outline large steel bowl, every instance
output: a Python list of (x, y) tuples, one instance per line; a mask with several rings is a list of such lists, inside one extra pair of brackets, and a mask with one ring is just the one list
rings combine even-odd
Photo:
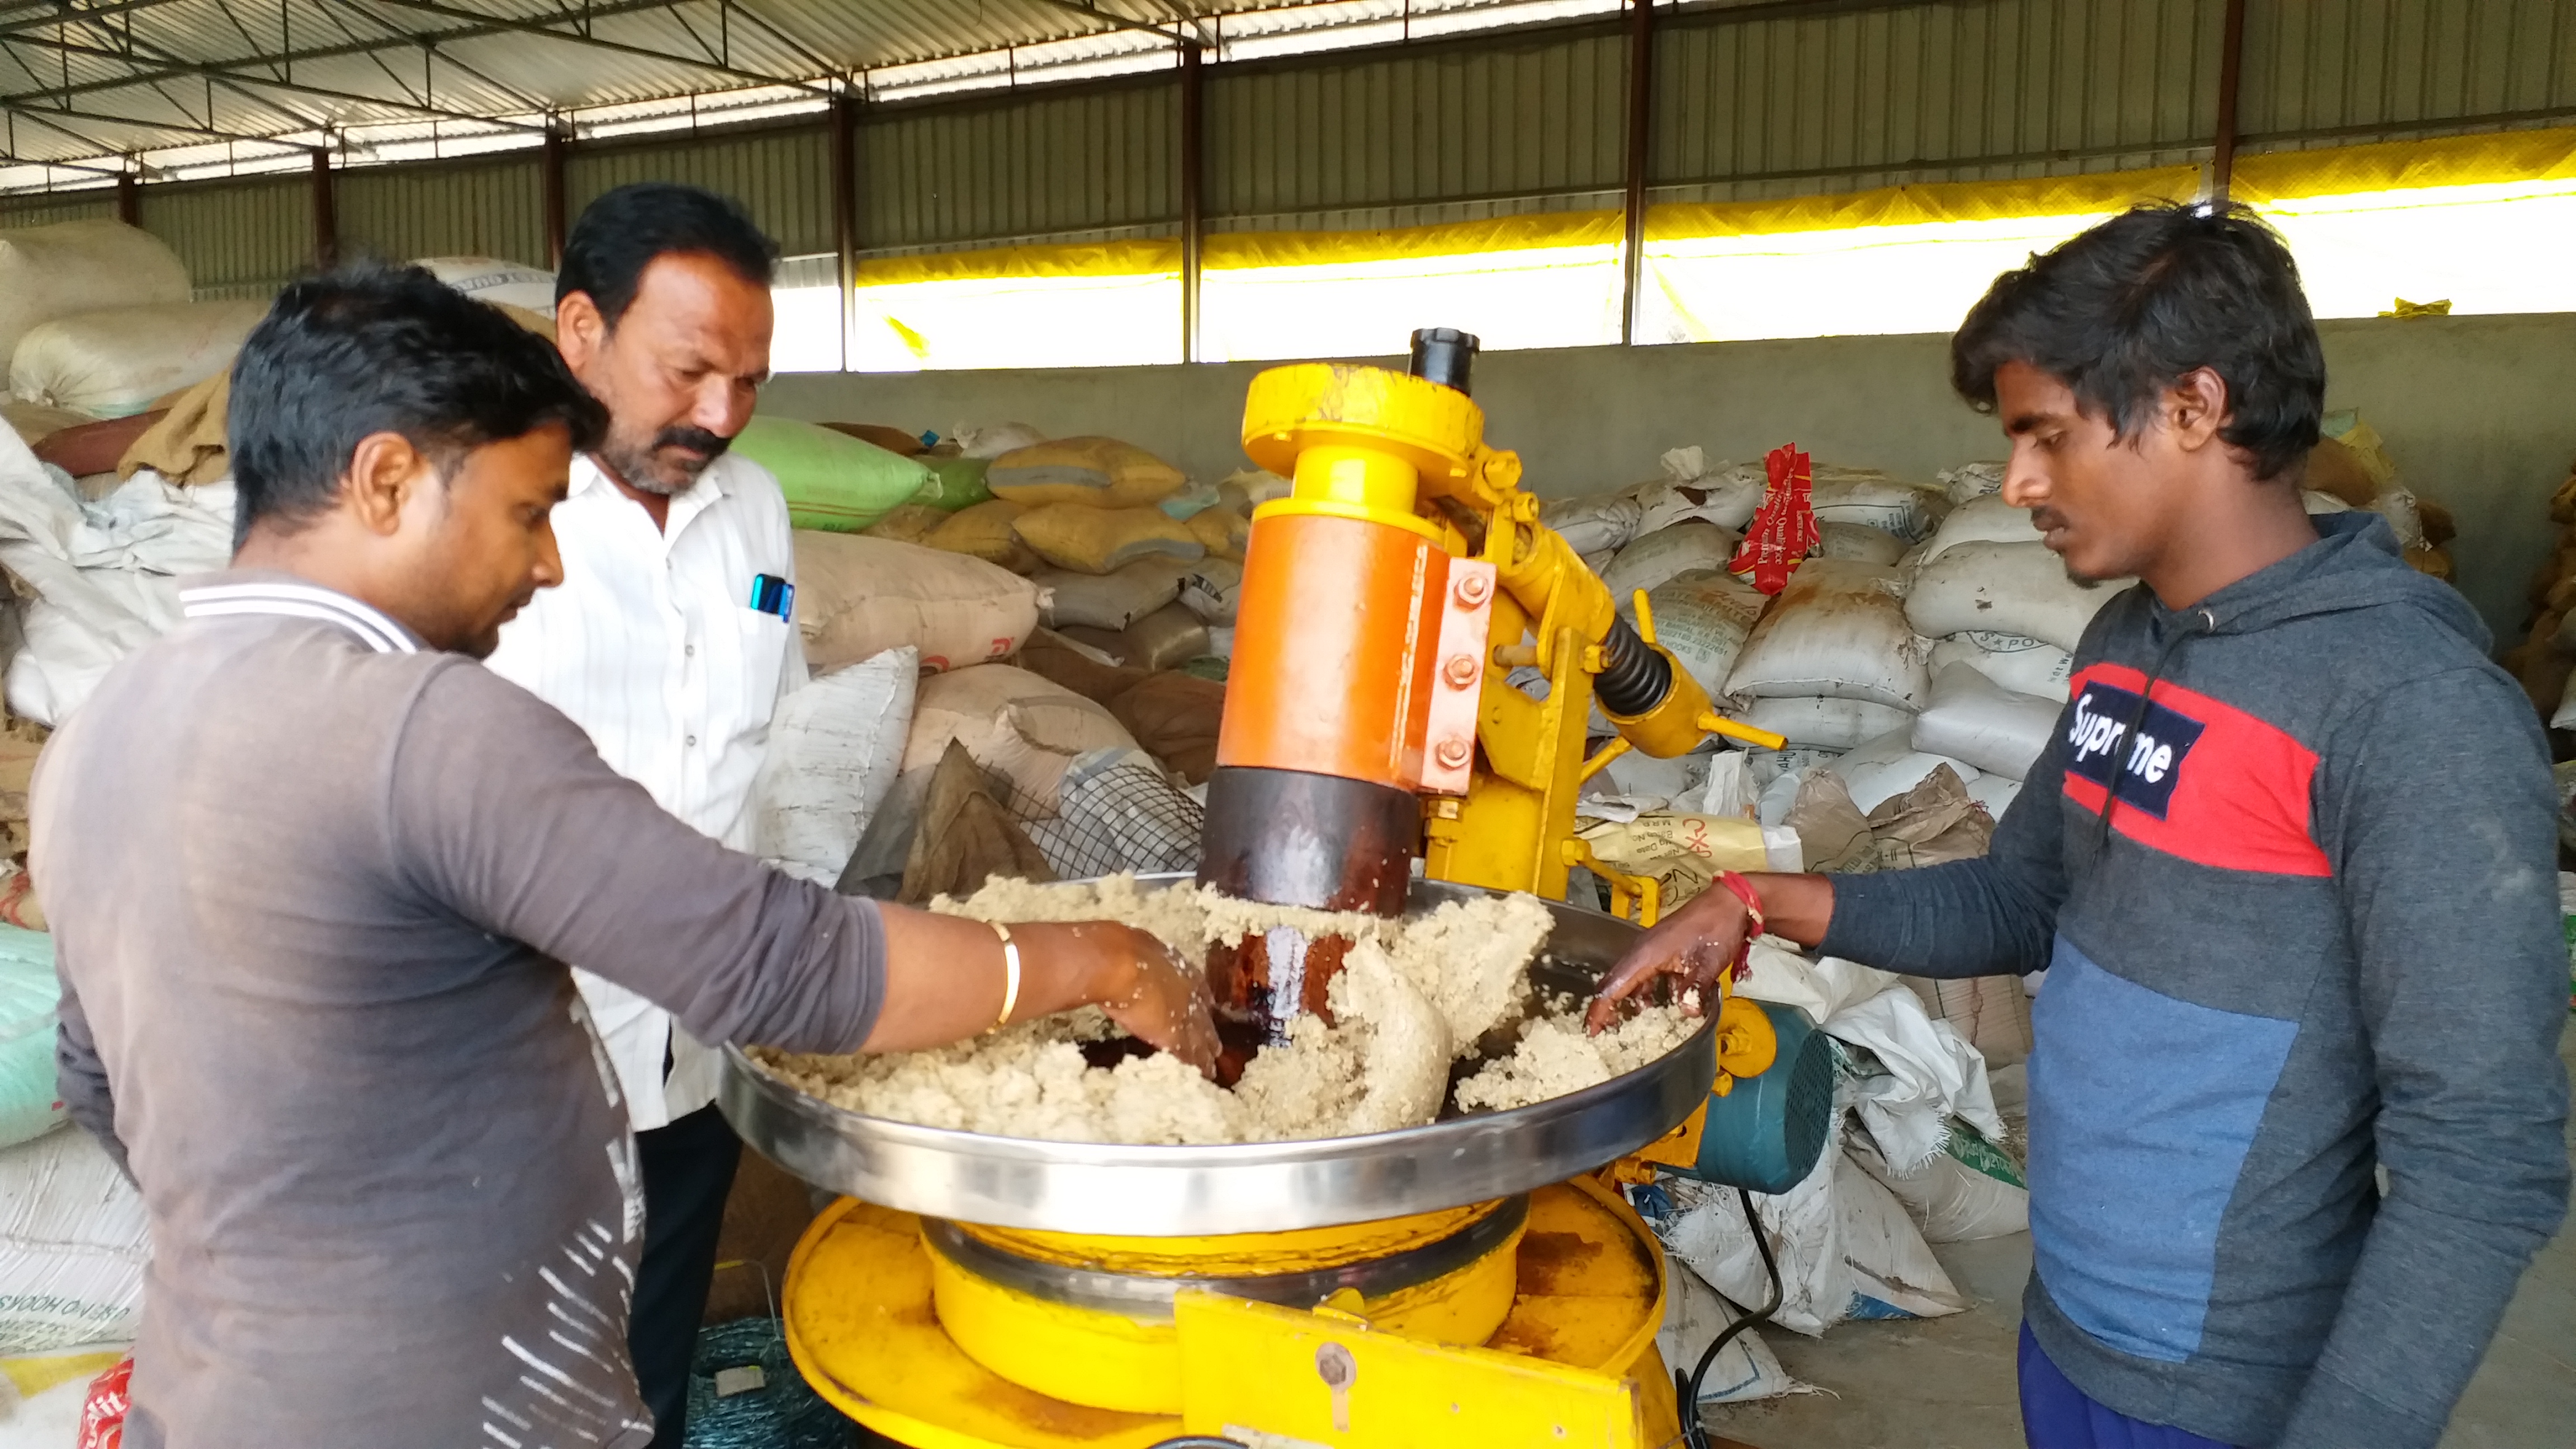
[[(1670, 1131), (1706, 1100), (1715, 1074), (1713, 1030), (1707, 1025), (1654, 1064), (1578, 1093), (1505, 1112), (1454, 1116), (1427, 1126), (1367, 1136), (1228, 1146), (1123, 1146), (1009, 1138), (902, 1123), (838, 1108), (793, 1088), (727, 1045), (719, 1104), (741, 1138), (807, 1182), (877, 1204), (938, 1218), (1021, 1229), (1138, 1236), (1174, 1236), (1289, 1231), (1427, 1212), (1520, 1193), (1599, 1167)], [(1638, 933), (1635, 925), (1598, 912), (1548, 902), (1557, 920), (1536, 975), (1544, 987), (1588, 991)], [(1409, 903), (1414, 912), (1495, 892), (1438, 882), (1415, 882)]]

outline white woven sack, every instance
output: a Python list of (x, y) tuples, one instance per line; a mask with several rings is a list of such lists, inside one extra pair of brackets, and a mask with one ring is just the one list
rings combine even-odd
[(1726, 694), (1739, 699), (1807, 697), (1849, 698), (1905, 709), (1919, 709), (1926, 696), (1929, 647), (1908, 625), (1898, 574), (1893, 569), (1844, 560), (1818, 559), (1803, 563), (1755, 628), (1727, 682)]
[(2028, 636), (2070, 651), (2078, 646), (2093, 616), (2134, 581), (2123, 579), (2088, 586), (2070, 579), (2060, 558), (2042, 543), (1973, 542), (1956, 546), (1920, 566), (1907, 590), (1905, 612), (1915, 632), (1934, 639), (1971, 631), (1991, 631)]

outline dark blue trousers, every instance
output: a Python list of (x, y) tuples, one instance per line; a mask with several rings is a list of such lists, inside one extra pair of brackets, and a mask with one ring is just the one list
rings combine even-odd
[(2118, 1413), (2089, 1398), (2063, 1375), (2038, 1345), (2025, 1322), (2019, 1333), (2018, 1376), (2025, 1437), (2029, 1449), (2233, 1449), (2217, 1441), (2168, 1426), (2152, 1424)]

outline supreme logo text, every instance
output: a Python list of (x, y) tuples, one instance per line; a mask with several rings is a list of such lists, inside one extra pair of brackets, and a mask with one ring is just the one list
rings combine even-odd
[[(2068, 770), (2114, 791), (2119, 801), (2164, 819), (2184, 762), (2204, 732), (2205, 724), (2158, 703), (2148, 703), (2141, 720), (2139, 694), (2097, 681), (2086, 685), (2068, 717)], [(2134, 738), (2129, 737), (2132, 720), (2139, 721)]]

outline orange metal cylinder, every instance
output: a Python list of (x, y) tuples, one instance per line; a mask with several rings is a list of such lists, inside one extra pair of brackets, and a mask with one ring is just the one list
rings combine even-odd
[(1423, 735), (1433, 687), (1440, 599), (1448, 584), (1450, 555), (1422, 536), (1401, 527), (1331, 514), (1282, 511), (1257, 518), (1250, 530), (1216, 764), (1314, 772), (1414, 791), (1421, 780)]

